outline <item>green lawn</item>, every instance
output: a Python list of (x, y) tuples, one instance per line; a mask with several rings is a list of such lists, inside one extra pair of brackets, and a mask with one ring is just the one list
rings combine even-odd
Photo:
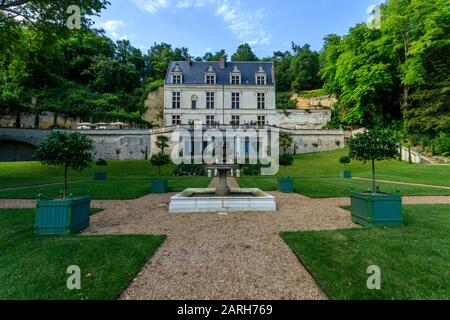
[[(132, 235), (128, 236), (81, 236), (59, 237), (45, 237), (33, 235), (34, 209), (0, 209), (0, 300), (45, 300), (116, 299), (142, 267), (164, 241), (165, 236)], [(81, 268), (81, 290), (68, 290), (66, 284), (67, 279), (70, 275), (66, 273), (67, 267), (75, 264)]]
[[(349, 196), (352, 189), (356, 191), (364, 191), (371, 187), (371, 181), (366, 181), (350, 179), (314, 177), (305, 177), (303, 178), (293, 178), (294, 182), (295, 192), (313, 198), (344, 197)], [(441, 189), (417, 186), (386, 183), (377, 183), (383, 192), (394, 193), (399, 189), (401, 194), (407, 196), (428, 196), (433, 195), (450, 196), (450, 189)], [(253, 187), (257, 187), (266, 191), (277, 191), (277, 177), (241, 177), (239, 181), (240, 186), (244, 188)]]
[[(450, 186), (450, 165), (438, 165), (410, 164), (396, 160), (377, 162), (376, 167), (378, 179), (385, 180), (415, 183), (435, 185)], [(338, 150), (334, 151), (297, 155), (293, 166), (287, 167), (286, 171), (281, 167), (279, 175), (283, 176), (302, 177), (338, 177), (343, 167), (338, 161), (340, 156), (348, 154), (348, 150)], [(371, 178), (371, 165), (368, 163), (365, 164), (358, 161), (354, 161), (347, 167), (351, 169), (355, 177)]]
[[(450, 299), (450, 205), (413, 205), (415, 206), (404, 206), (405, 227), (377, 228), (365, 228), (329, 231), (285, 232), (280, 235), (297, 255), (319, 284), (332, 299)], [(381, 290), (368, 290), (366, 284), (368, 277), (367, 268), (372, 265), (378, 265), (381, 270)]]
[[(364, 191), (371, 187), (371, 181), (343, 179), (339, 178), (340, 172), (344, 167), (338, 162), (340, 156), (347, 154), (349, 150), (338, 150), (326, 152), (296, 155), (294, 165), (286, 168), (281, 168), (277, 176), (291, 176), (295, 182), (295, 192), (314, 198), (349, 196), (351, 190)], [(450, 183), (450, 165), (436, 165), (410, 164), (396, 160), (377, 162), (377, 179), (391, 181), (425, 184), (448, 187)], [(377, 182), (382, 191), (392, 193), (399, 189), (403, 195), (415, 195), (419, 196), (432, 195), (450, 195), (450, 189), (441, 189)], [(244, 176), (237, 180), (242, 187), (258, 187), (267, 191), (273, 191), (277, 189), (277, 177)], [(353, 161), (348, 167), (352, 172), (354, 177), (371, 178), (371, 166), (358, 161)]]
[[(151, 166), (150, 161), (108, 161), (108, 165), (100, 167), (94, 165), (81, 173), (71, 171), (69, 177), (69, 192), (75, 195), (84, 195), (89, 191), (94, 199), (133, 199), (141, 197), (151, 192), (150, 185), (151, 178), (157, 176), (157, 168)], [(44, 166), (36, 162), (17, 162), (13, 163), (0, 163), (0, 199), (34, 199), (40, 194), (49, 198), (58, 196), (63, 187), (63, 172), (61, 168)], [(169, 190), (176, 192), (181, 191), (189, 187), (206, 188), (211, 180), (206, 177), (172, 177), (173, 165), (162, 168), (162, 176), (169, 177)], [(94, 181), (93, 177), (96, 171), (108, 172), (108, 181)]]

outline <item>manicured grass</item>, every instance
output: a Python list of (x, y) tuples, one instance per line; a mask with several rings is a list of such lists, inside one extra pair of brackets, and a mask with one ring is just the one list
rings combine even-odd
[[(319, 284), (332, 299), (450, 299), (450, 205), (413, 205), (415, 206), (404, 206), (405, 227), (377, 228), (364, 228), (330, 231), (288, 232), (283, 232), (281, 236), (297, 255), (301, 261), (309, 270)], [(381, 269), (381, 290), (369, 290), (366, 285), (368, 277), (367, 268), (372, 265), (378, 265)]]
[[(416, 183), (434, 185), (450, 186), (450, 165), (437, 165), (415, 164), (410, 164), (396, 160), (377, 162), (376, 166), (377, 178), (383, 180)], [(339, 173), (344, 167), (338, 162), (341, 155), (348, 155), (348, 149), (325, 152), (304, 154), (296, 156), (294, 165), (289, 167), (285, 170), (281, 167), (278, 175), (282, 176), (303, 177), (339, 177)], [(358, 161), (353, 161), (348, 166), (354, 177), (371, 178), (371, 164)]]
[[(350, 196), (352, 189), (356, 191), (365, 191), (371, 188), (371, 181), (345, 179), (339, 178), (306, 177), (302, 178), (293, 178), (294, 182), (295, 192), (313, 198), (342, 197)], [(407, 196), (428, 196), (433, 195), (450, 196), (450, 189), (443, 189), (406, 185), (386, 183), (377, 183), (377, 184), (383, 192), (394, 193), (399, 189), (401, 194)], [(277, 177), (241, 177), (239, 181), (240, 186), (244, 188), (249, 187), (257, 187), (266, 191), (277, 191)]]
[[(94, 165), (81, 173), (70, 171), (69, 178), (69, 192), (75, 195), (84, 195), (89, 191), (94, 199), (133, 199), (141, 197), (151, 192), (150, 185), (151, 178), (157, 177), (157, 168), (152, 166), (149, 161), (108, 161), (108, 166), (98, 166)], [(0, 163), (0, 199), (34, 199), (41, 193), (44, 197), (51, 198), (58, 196), (63, 187), (63, 170), (58, 167), (44, 166), (37, 162), (15, 162), (13, 163)], [(172, 177), (174, 166), (167, 166), (162, 168), (162, 177), (169, 177), (169, 191), (178, 192), (190, 187), (195, 188), (207, 187), (210, 181), (208, 177)], [(108, 179), (104, 181), (94, 181), (94, 172), (108, 172)]]
[[(86, 195), (89, 191), (94, 199), (135, 199), (151, 193), (150, 180), (150, 178), (113, 178), (103, 181), (86, 180), (79, 182), (70, 183), (68, 191), (76, 196)], [(21, 187), (17, 189), (0, 190), (0, 199), (34, 199), (40, 194), (47, 198), (53, 198), (58, 196), (63, 187), (62, 183), (54, 185), (27, 187)], [(169, 191), (177, 192), (189, 188), (202, 188), (208, 186), (210, 180), (206, 177), (171, 177), (169, 180)]]
[[(132, 235), (128, 236), (81, 236), (59, 237), (46, 237), (34, 235), (33, 225), (34, 221), (34, 209), (0, 209), (0, 300), (19, 300), (25, 299), (38, 300), (54, 299), (59, 300), (102, 299), (116, 299), (142, 267), (164, 241), (165, 236)], [(67, 290), (66, 281), (70, 275), (65, 272), (70, 265), (78, 265), (81, 270), (81, 290)]]

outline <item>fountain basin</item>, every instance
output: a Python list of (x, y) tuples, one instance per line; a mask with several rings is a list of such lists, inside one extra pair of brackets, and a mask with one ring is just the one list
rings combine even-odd
[(231, 195), (222, 197), (215, 196), (216, 189), (212, 188), (190, 188), (172, 197), (170, 202), (169, 213), (182, 213), (219, 212), (272, 212), (276, 211), (276, 204), (275, 197), (257, 188), (231, 188)]

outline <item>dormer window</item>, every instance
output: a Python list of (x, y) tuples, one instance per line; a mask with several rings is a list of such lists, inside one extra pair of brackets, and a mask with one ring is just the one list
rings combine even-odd
[(173, 75), (172, 78), (172, 83), (175, 84), (181, 84), (182, 82), (182, 76), (180, 75)]
[(211, 85), (217, 84), (216, 83), (216, 74), (214, 69), (210, 64), (207, 70), (206, 69), (205, 79), (205, 83)]
[(256, 85), (266, 85), (266, 74), (262, 66), (261, 65), (255, 75), (255, 79)]
[(234, 66), (234, 67), (231, 73), (230, 74), (230, 84), (233, 85), (240, 85), (241, 83), (241, 73), (237, 66)]
[(183, 74), (182, 70), (178, 64), (176, 64), (172, 71), (172, 84), (182, 84), (183, 82)]

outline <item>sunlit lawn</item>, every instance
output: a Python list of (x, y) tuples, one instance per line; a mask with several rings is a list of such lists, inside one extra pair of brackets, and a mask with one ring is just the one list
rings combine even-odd
[[(403, 207), (405, 227), (364, 228), (330, 231), (282, 232), (282, 237), (312, 274), (317, 282), (332, 299), (450, 299), (450, 205), (415, 205)], [(381, 268), (381, 290), (369, 290), (366, 283), (369, 276), (366, 269), (373, 264)]]

